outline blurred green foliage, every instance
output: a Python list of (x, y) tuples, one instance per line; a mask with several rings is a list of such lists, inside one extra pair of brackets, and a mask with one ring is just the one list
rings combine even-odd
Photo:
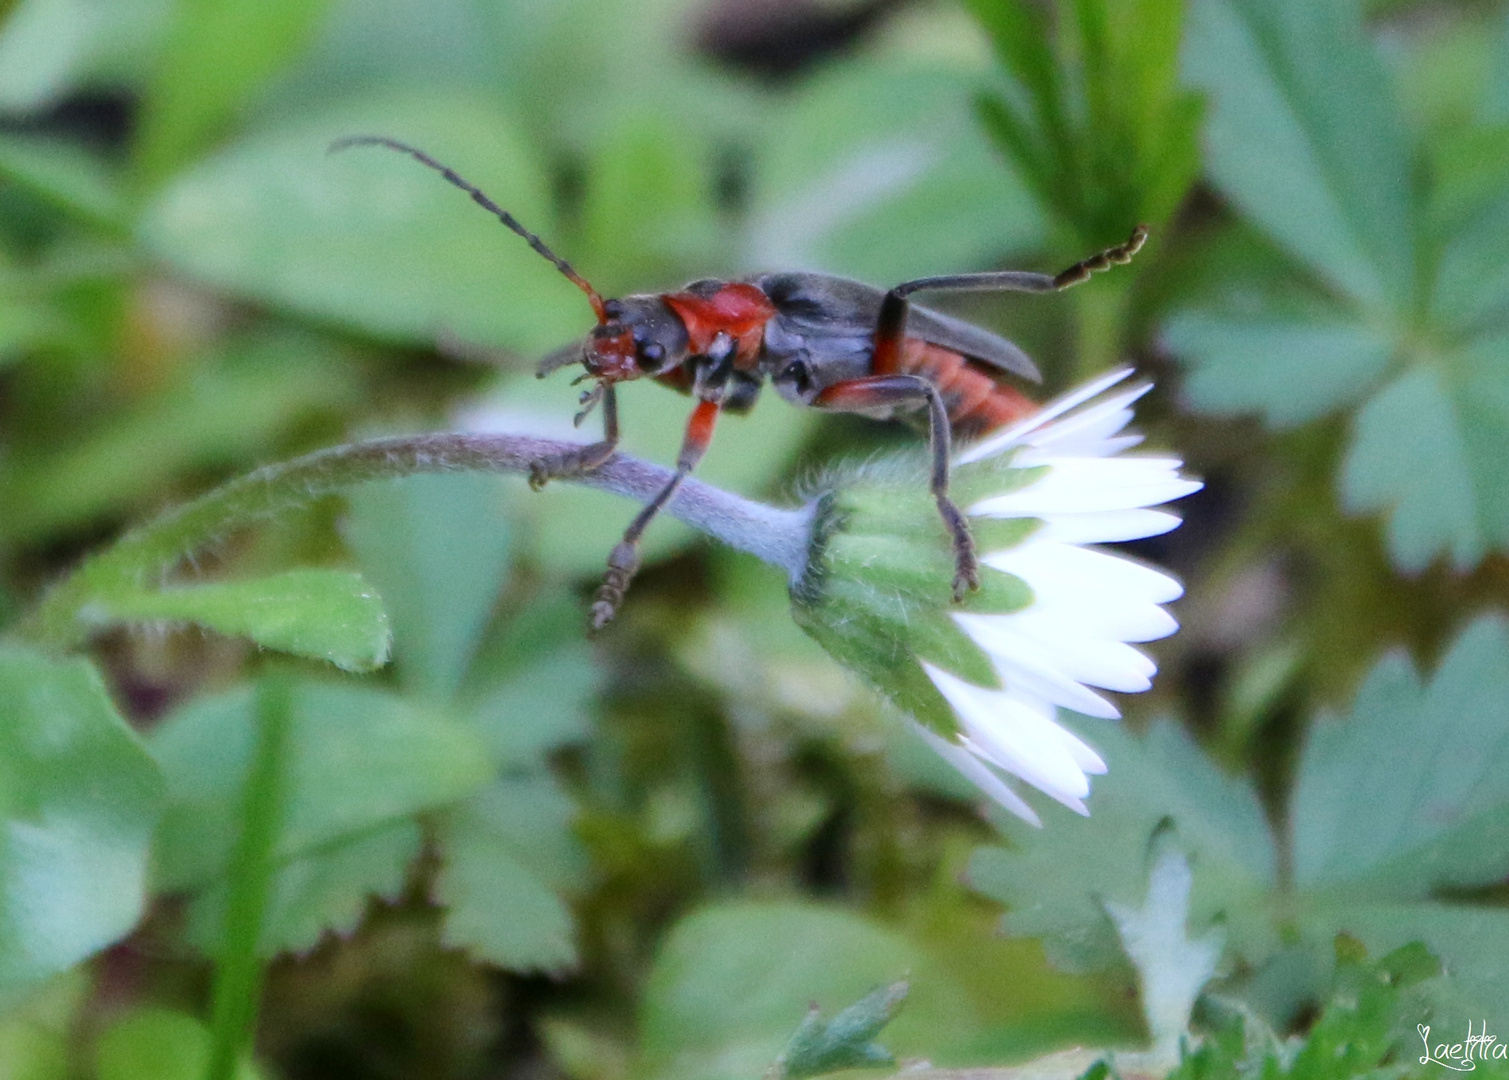
[[(211, 537), (185, 559), (80, 584), (83, 656), (63, 660), (16, 640), (0, 656), (0, 1078), (239, 1076), (458, 1078), (528, 1071), (580, 1080), (752, 1076), (796, 1052), (801, 1075), (883, 1055), (995, 1066), (1068, 1044), (1127, 1048), (1150, 1036), (1131, 1001), (1155, 969), (1200, 991), (1212, 925), (1223, 927), (1221, 959), (1180, 1073), (1343, 1076), (1400, 1064), (1399, 1026), (1509, 1028), (1509, 841), (1509, 572), (1509, 14), (1490, 0), (973, 0), (969, 2), (517, 0), (17, 0), (0, 4), (0, 626), (17, 638), (52, 583), (130, 526), (261, 464), (366, 435), (461, 426), (543, 434), (568, 432), (574, 391), (531, 378), (532, 360), (590, 325), (580, 293), (453, 189), (395, 154), (324, 151), (334, 137), (375, 132), (418, 143), (487, 190), (608, 294), (767, 269), (815, 269), (887, 284), (913, 276), (1011, 265), (1054, 270), (1152, 225), (1138, 262), (1059, 299), (972, 298), (953, 309), (1022, 341), (1056, 390), (1128, 354), (1159, 380), (1143, 427), (1209, 480), (1180, 531), (1137, 549), (1185, 577), (1184, 633), (1158, 647), (1159, 687), (1122, 725), (1080, 725), (1109, 763), (1085, 820), (1054, 813), (1041, 833), (980, 817), (970, 791), (796, 629), (780, 576), (657, 521), (621, 624), (589, 642), (581, 601), (630, 510), (606, 494), (457, 474), (382, 482)], [(828, 460), (915, 441), (907, 432), (812, 416), (773, 401), (724, 425), (698, 475), (748, 495), (788, 502)], [(657, 386), (623, 392), (626, 450), (665, 463), (678, 448), (687, 402)], [(1410, 943), (1422, 943), (1448, 972), (1405, 989)], [(1159, 888), (1169, 851), (1184, 857), (1188, 911)], [(909, 999), (873, 1044), (895, 1001), (865, 994), (906, 977)], [(1128, 925), (1163, 944), (1129, 949)]]

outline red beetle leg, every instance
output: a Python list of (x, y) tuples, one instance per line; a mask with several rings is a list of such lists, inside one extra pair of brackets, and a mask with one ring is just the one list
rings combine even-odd
[(661, 490), (635, 517), (610, 555), (604, 579), (595, 595), (591, 610), (591, 627), (599, 630), (613, 618), (639, 565), (638, 543), (648, 524), (670, 500), (683, 481), (692, 471), (710, 444), (719, 411), (719, 402), (700, 401), (689, 419), (675, 473)]

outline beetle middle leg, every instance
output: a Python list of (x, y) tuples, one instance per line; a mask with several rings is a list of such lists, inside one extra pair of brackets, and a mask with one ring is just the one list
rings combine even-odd
[(598, 468), (614, 455), (620, 438), (615, 390), (611, 383), (601, 382), (595, 390), (584, 395), (583, 402), (587, 407), (578, 417), (579, 423), (594, 402), (601, 402), (605, 435), (600, 441), (558, 454), (534, 460), (530, 464), (529, 486), (535, 490), (541, 490), (550, 479), (575, 477)]
[(700, 460), (710, 443), (720, 406), (719, 402), (703, 400), (698, 403), (688, 422), (675, 473), (661, 490), (636, 516), (610, 554), (604, 579), (595, 595), (590, 614), (590, 625), (593, 630), (599, 630), (614, 618), (639, 564), (638, 545), (644, 531), (651, 521), (669, 501)]
[(902, 374), (873, 376), (842, 381), (826, 387), (812, 401), (816, 407), (837, 411), (862, 412), (890, 405), (926, 405), (928, 410), (931, 465), (930, 487), (940, 515), (952, 538), (955, 560), (953, 595), (955, 602), (962, 601), (967, 592), (979, 588), (979, 564), (975, 544), (966, 518), (948, 495), (951, 431), (949, 418), (940, 391), (931, 381), (919, 376)]

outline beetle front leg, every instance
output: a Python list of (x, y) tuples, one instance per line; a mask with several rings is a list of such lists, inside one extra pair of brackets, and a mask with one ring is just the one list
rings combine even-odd
[(551, 479), (573, 477), (595, 470), (613, 456), (620, 440), (615, 390), (611, 382), (598, 383), (604, 424), (604, 437), (601, 441), (548, 457), (536, 459), (530, 463), (529, 486), (535, 490), (541, 490)]
[(949, 417), (937, 387), (925, 378), (912, 375), (878, 375), (835, 383), (817, 394), (813, 402), (815, 406), (836, 411), (863, 412), (891, 405), (927, 405), (929, 420), (929, 439), (932, 463), (930, 486), (937, 508), (952, 539), (955, 559), (953, 594), (954, 602), (961, 602), (969, 590), (979, 589), (979, 563), (975, 545), (966, 517), (948, 496), (951, 432)]
[(700, 460), (710, 443), (720, 406), (717, 401), (700, 401), (689, 419), (675, 473), (661, 490), (635, 517), (609, 556), (608, 567), (591, 607), (590, 622), (592, 630), (599, 630), (613, 619), (639, 566), (638, 545), (643, 533), (650, 522), (669, 501)]

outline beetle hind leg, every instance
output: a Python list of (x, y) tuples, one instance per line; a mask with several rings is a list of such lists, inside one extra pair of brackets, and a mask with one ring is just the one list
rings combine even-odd
[(917, 375), (901, 374), (872, 376), (844, 381), (828, 386), (813, 399), (814, 406), (836, 411), (861, 412), (889, 405), (925, 405), (928, 411), (931, 460), (930, 490), (934, 496), (938, 511), (951, 538), (955, 561), (955, 571), (952, 586), (954, 602), (962, 602), (967, 594), (980, 586), (979, 562), (975, 543), (966, 517), (948, 495), (951, 429), (948, 413), (938, 388), (928, 379)]
[(951, 535), (955, 559), (955, 574), (952, 585), (954, 603), (962, 603), (969, 591), (979, 590), (980, 585), (979, 562), (975, 542), (966, 518), (946, 493), (937, 493), (936, 500), (938, 511)]

